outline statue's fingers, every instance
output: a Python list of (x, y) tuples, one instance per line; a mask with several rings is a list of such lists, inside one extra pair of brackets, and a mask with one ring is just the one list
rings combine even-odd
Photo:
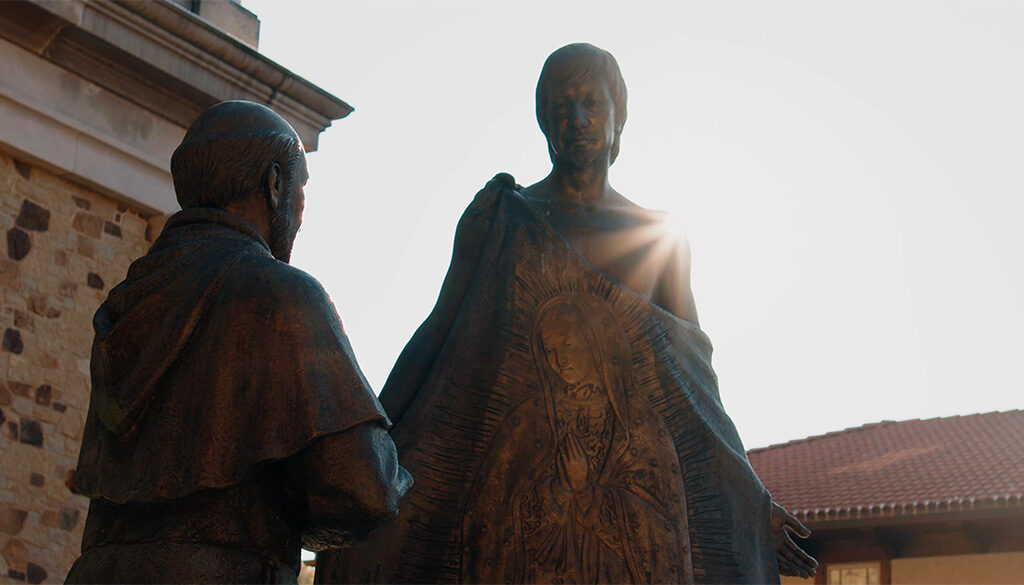
[(574, 434), (572, 442), (572, 447), (573, 453), (575, 457), (582, 457), (585, 455), (584, 450), (581, 443), (578, 438)]
[(516, 185), (514, 178), (510, 174), (502, 172), (495, 175), (488, 183), (486, 188), (492, 188), (496, 190), (499, 190), (503, 188), (513, 190), (515, 189)]
[(805, 552), (800, 549), (790, 540), (787, 539), (786, 546), (780, 548), (777, 552), (780, 555), (792, 566), (799, 572), (799, 576), (806, 577), (813, 576), (816, 572), (817, 562)]
[(788, 561), (792, 563), (797, 564), (797, 558), (789, 547), (784, 545), (776, 549), (777, 554), (780, 555)]
[(792, 565), (799, 570), (803, 566), (807, 566), (793, 550), (788, 545), (792, 542), (787, 540), (786, 546), (779, 547), (777, 550), (777, 554), (782, 555), (783, 558)]
[(806, 526), (787, 511), (784, 511), (785, 525), (787, 528), (796, 534), (801, 538), (807, 538), (810, 536), (811, 532)]
[(810, 568), (780, 554), (778, 558), (781, 573), (784, 565), (786, 570), (785, 574), (789, 576), (806, 577), (813, 575), (813, 573)]
[(803, 578), (809, 578), (813, 577), (817, 572), (809, 567), (799, 566), (795, 568), (796, 576)]
[(556, 472), (560, 479), (561, 480), (566, 481), (568, 477), (567, 465), (566, 460), (566, 454), (560, 450), (559, 451), (555, 459)]
[(496, 202), (501, 191), (507, 189), (513, 190), (517, 187), (515, 181), (508, 173), (499, 173), (486, 184), (484, 188), (478, 191), (473, 201), (470, 206), (470, 211), (478, 215), (483, 213)]
[(469, 207), (469, 211), (477, 215), (482, 214), (484, 210), (490, 207), (497, 198), (497, 191), (491, 188), (490, 189), (490, 183), (485, 188), (477, 192), (477, 193)]
[(815, 567), (818, 566), (818, 562), (798, 545), (790, 539), (787, 539), (786, 546), (802, 563)]
[(780, 574), (788, 576), (793, 576), (800, 577), (801, 573), (798, 568), (780, 555), (777, 558), (777, 563), (779, 567)]
[(565, 458), (567, 462), (575, 458), (576, 456), (576, 451), (574, 447), (573, 438), (571, 434), (564, 436), (562, 450), (564, 454)]

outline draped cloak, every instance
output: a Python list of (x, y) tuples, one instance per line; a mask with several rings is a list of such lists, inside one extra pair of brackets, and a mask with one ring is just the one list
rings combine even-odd
[[(317, 439), (369, 421), (390, 424), (360, 370), (334, 307), (320, 284), (305, 272), (274, 259), (261, 236), (241, 220), (221, 210), (200, 208), (182, 211), (172, 216), (148, 253), (132, 264), (124, 281), (112, 289), (94, 317), (95, 337), (91, 359), (92, 391), (82, 446), (73, 485), (76, 492), (90, 497), (104, 517), (136, 514), (138, 522), (123, 523), (116, 538), (105, 528), (93, 530), (103, 518), (87, 521), (83, 555), (74, 571), (83, 579), (133, 580), (132, 573), (105, 574), (119, 553), (107, 560), (89, 552), (111, 549), (110, 544), (177, 540), (204, 540), (194, 527), (166, 527), (162, 524), (205, 522), (192, 503), (182, 510), (198, 517), (190, 520), (178, 513), (158, 512), (178, 502), (206, 502), (208, 515), (225, 514), (214, 530), (229, 546), (279, 557), (287, 545), (298, 560), (298, 541), (274, 500), (251, 500), (278, 486), (255, 487), (260, 470), (299, 452)], [(165, 560), (178, 571), (188, 571), (189, 558)], [(246, 513), (226, 501), (240, 498), (253, 509)], [(238, 572), (228, 578), (237, 581), (260, 578)], [(186, 582), (191, 573), (171, 572)], [(167, 520), (145, 521), (160, 513)], [(150, 557), (149, 566), (165, 561)], [(148, 570), (143, 558), (138, 570)]]
[[(416, 479), (398, 520), (376, 532), (369, 541), (342, 551), (328, 551), (318, 556), (317, 582), (394, 583), (617, 582), (778, 583), (779, 577), (770, 527), (770, 496), (752, 471), (737, 433), (720, 400), (708, 337), (696, 326), (665, 311), (595, 269), (570, 246), (517, 191), (503, 187), (498, 195), (487, 239), (469, 287), (444, 342), (406, 411), (391, 430), (401, 462)], [(538, 315), (552, 304), (570, 305), (585, 317), (591, 349), (601, 362), (599, 398), (583, 402), (557, 398), (560, 389), (538, 352)], [(576, 423), (604, 428), (601, 466), (591, 474), (592, 490), (584, 503), (565, 498), (555, 477), (568, 409), (577, 408)]]

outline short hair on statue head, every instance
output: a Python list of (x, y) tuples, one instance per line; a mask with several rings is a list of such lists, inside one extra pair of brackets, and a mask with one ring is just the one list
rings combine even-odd
[(626, 86), (617, 62), (611, 53), (588, 43), (573, 43), (560, 48), (552, 53), (545, 62), (536, 89), (536, 111), (537, 119), (542, 131), (546, 136), (548, 131), (547, 116), (552, 78), (556, 72), (569, 69), (574, 77), (597, 74), (601, 76), (607, 81), (615, 109), (616, 137), (622, 132), (627, 116), (627, 93)]
[(171, 157), (171, 172), (178, 202), (183, 209), (202, 207), (224, 207), (264, 188), (272, 162), (278, 163), (282, 170), (282, 180), (287, 183), (294, 180), (302, 152), (301, 142), (295, 134), (277, 130), (261, 130), (257, 131), (207, 135), (184, 140)]

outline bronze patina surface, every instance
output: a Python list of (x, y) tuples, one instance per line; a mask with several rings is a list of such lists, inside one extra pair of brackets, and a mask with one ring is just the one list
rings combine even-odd
[(684, 240), (671, 232), (667, 215), (639, 207), (610, 187), (607, 171), (618, 154), (626, 112), (626, 88), (613, 56), (595, 47), (578, 43), (558, 50), (545, 63), (537, 89), (537, 118), (548, 142), (553, 171), (538, 183), (523, 189), (508, 175), (495, 176), (468, 207), (457, 228), (452, 261), (435, 308), (403, 351), (380, 397), (395, 426), (392, 433), (404, 464), (417, 479), (400, 518), (362, 546), (318, 556), (318, 582), (581, 583), (778, 583), (780, 568), (791, 574), (813, 575), (814, 562), (790, 540), (787, 529), (806, 531), (771, 499), (749, 465), (735, 427), (723, 409), (711, 360), (711, 344), (699, 326), (690, 284), (689, 250)]
[(125, 280), (115, 287), (95, 315), (91, 399), (74, 488), (91, 499), (80, 557), (69, 572), (68, 583), (295, 583), (301, 546), (314, 549), (350, 544), (397, 515), (397, 503), (412, 481), (397, 463), (395, 448), (386, 431), (390, 423), (362, 375), (333, 305), (315, 278), (287, 264), (304, 207), (305, 159), (298, 136), (285, 120), (267, 108), (251, 102), (222, 102), (198, 116), (171, 160), (175, 186), (183, 210), (171, 217), (148, 253), (132, 264)]

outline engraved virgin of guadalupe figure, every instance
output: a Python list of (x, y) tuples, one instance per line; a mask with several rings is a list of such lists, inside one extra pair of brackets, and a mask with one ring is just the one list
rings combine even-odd
[(578, 43), (558, 50), (545, 63), (537, 88), (537, 118), (548, 141), (553, 171), (538, 183), (523, 189), (508, 175), (497, 175), (474, 199), (458, 224), (451, 265), (434, 309), (401, 354), (379, 398), (394, 424), (392, 435), (403, 465), (416, 478), (397, 521), (381, 529), (369, 543), (319, 555), (316, 580), (323, 583), (778, 583), (780, 571), (810, 577), (815, 563), (791, 541), (786, 530), (806, 531), (777, 505), (751, 469), (738, 434), (720, 400), (708, 337), (700, 330), (689, 282), (689, 254), (684, 243), (667, 229), (666, 214), (641, 208), (610, 187), (607, 170), (617, 155), (626, 113), (626, 89), (617, 64), (609, 52)]
[[(580, 294), (555, 296), (540, 305), (529, 336), (541, 392), (514, 409), (497, 432), (469, 501), (464, 537), (476, 544), (464, 560), (464, 582), (569, 583), (633, 583), (678, 579), (688, 572), (684, 555), (658, 554), (662, 551), (685, 550), (683, 487), (668, 428), (643, 400), (636, 400), (625, 333), (606, 304), (596, 297)], [(506, 523), (509, 511), (514, 522), (508, 534), (488, 529)]]

